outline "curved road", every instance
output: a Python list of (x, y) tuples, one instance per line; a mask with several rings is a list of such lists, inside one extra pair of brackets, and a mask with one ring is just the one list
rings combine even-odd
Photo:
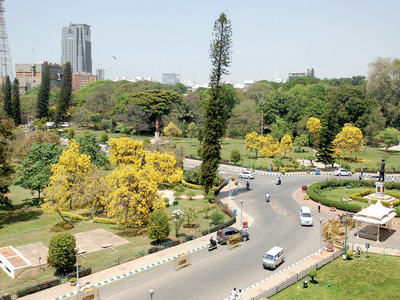
[[(282, 177), (282, 185), (278, 186), (275, 185), (276, 176), (256, 175), (254, 179), (250, 181), (251, 190), (247, 191), (245, 187), (246, 179), (239, 179), (241, 186), (233, 196), (235, 203), (240, 207), (239, 199), (243, 199), (243, 210), (252, 216), (256, 221), (256, 225), (250, 232), (250, 240), (234, 250), (229, 251), (226, 246), (220, 246), (214, 251), (199, 251), (192, 254), (192, 265), (178, 272), (174, 270), (173, 264), (166, 264), (140, 273), (135, 277), (130, 278), (124, 283), (117, 283), (101, 290), (102, 299), (149, 299), (148, 289), (155, 289), (154, 299), (222, 299), (228, 297), (231, 288), (243, 289), (300, 260), (319, 249), (319, 216), (325, 220), (330, 217), (322, 214), (314, 217), (314, 227), (301, 227), (298, 221), (294, 221), (294, 216), (299, 214), (300, 204), (293, 199), (293, 193), (304, 184), (309, 185), (314, 181), (320, 181), (326, 178), (322, 176), (298, 176)], [(286, 261), (273, 271), (263, 269), (261, 264), (263, 254), (275, 245), (283, 247), (286, 253)], [(269, 203), (265, 203), (265, 195), (268, 190), (274, 203), (274, 207)], [(224, 177), (237, 176), (239, 172), (231, 171), (222, 171)], [(228, 197), (228, 192), (220, 192), (220, 199)], [(286, 216), (289, 210), (290, 217)], [(279, 210), (275, 209), (278, 204)]]

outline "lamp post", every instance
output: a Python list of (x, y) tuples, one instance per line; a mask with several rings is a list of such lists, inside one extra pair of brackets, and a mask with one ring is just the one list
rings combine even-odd
[(251, 172), (252, 170), (252, 152), (251, 154)]
[(348, 216), (348, 203), (353, 200), (351, 198), (347, 199), (343, 199), (342, 197), (342, 201), (345, 202), (346, 202), (346, 217), (345, 234), (345, 238), (344, 253), (344, 257), (343, 255), (344, 259), (346, 257), (347, 247), (347, 232)]
[(320, 254), (322, 252), (321, 250), (321, 246), (322, 232), (322, 225), (323, 219), (321, 218), (319, 218), (320, 226), (320, 241), (319, 250)]
[(153, 295), (155, 292), (155, 290), (153, 289), (151, 289), (148, 291), (151, 297), (151, 299), (153, 299)]
[(262, 99), (260, 102), (262, 105), (262, 112), (261, 127), (261, 137), (263, 134), (263, 106), (265, 103), (264, 99), (263, 101)]
[(76, 256), (77, 262), (76, 261), (77, 269), (76, 273), (77, 277), (77, 281), (76, 286), (75, 284), (77, 290), (81, 289), (80, 288), (79, 281), (79, 273), (78, 258), (78, 254), (79, 248), (77, 247), (75, 247), (74, 250), (76, 252)]
[(228, 178), (229, 190), (229, 200), (232, 200), (230, 188), (231, 178)]
[(242, 220), (243, 212), (242, 208), (243, 200), (240, 200), (241, 206), (241, 224), (240, 229), (243, 229), (243, 224)]

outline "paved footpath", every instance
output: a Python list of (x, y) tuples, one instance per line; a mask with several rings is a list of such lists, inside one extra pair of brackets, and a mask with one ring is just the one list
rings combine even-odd
[[(210, 238), (214, 233), (182, 244), (150, 255), (145, 256), (93, 274), (85, 277), (80, 280), (81, 286), (85, 283), (89, 286), (94, 285), (101, 286), (113, 281), (139, 273), (139, 272), (171, 261), (180, 254), (192, 252), (205, 248)], [(332, 252), (323, 251), (320, 253), (314, 253), (295, 264), (267, 278), (263, 279), (251, 286), (243, 290), (243, 299), (247, 300), (256, 296), (264, 291), (281, 283), (301, 271), (308, 268), (317, 262), (332, 256)], [(20, 298), (26, 300), (65, 299), (76, 294), (76, 288), (67, 283), (36, 293)], [(231, 208), (237, 210), (237, 221), (233, 226), (239, 229), (241, 217), (240, 204), (237, 206), (234, 201), (227, 197), (220, 200)], [(317, 211), (317, 203), (311, 200), (304, 200), (302, 192), (300, 188), (293, 196), (299, 202), (312, 208)], [(244, 222), (249, 223), (249, 231), (255, 224), (254, 219), (245, 212), (242, 217)], [(329, 207), (322, 206), (320, 212), (332, 215), (344, 213), (343, 211), (330, 212)], [(228, 191), (229, 187), (225, 186), (222, 191)], [(398, 243), (400, 249), (400, 239), (395, 238)], [(400, 223), (400, 219), (397, 218), (397, 222)], [(229, 290), (226, 294), (229, 295)]]

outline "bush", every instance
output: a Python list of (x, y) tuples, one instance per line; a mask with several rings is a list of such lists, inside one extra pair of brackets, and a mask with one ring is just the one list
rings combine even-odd
[(314, 279), (317, 275), (317, 270), (315, 268), (311, 268), (309, 271), (308, 277), (309, 276), (311, 278), (311, 282), (314, 282)]
[(209, 193), (205, 195), (204, 198), (204, 199), (210, 203), (214, 203), (215, 201), (215, 196), (213, 194)]
[(346, 257), (347, 259), (351, 259), (353, 255), (353, 251), (351, 250), (347, 250), (346, 253)]
[(75, 132), (73, 128), (69, 128), (67, 134), (67, 138), (70, 140), (75, 138)]
[(232, 175), (230, 179), (232, 180), (230, 181), (234, 181), (235, 180), (235, 176)]
[(103, 132), (100, 138), (100, 143), (106, 143), (108, 140), (108, 136), (107, 132)]
[(150, 214), (148, 229), (148, 236), (150, 239), (159, 241), (164, 239), (168, 237), (170, 232), (170, 225), (168, 217), (164, 210), (160, 209), (157, 209)]
[(72, 234), (68, 233), (59, 233), (51, 238), (49, 246), (49, 252), (48, 250), (49, 255), (50, 265), (56, 269), (56, 273), (61, 274), (68, 273), (72, 271), (76, 261), (76, 254), (74, 250), (76, 246), (76, 242), (75, 238)]
[(153, 246), (155, 247), (151, 247), (148, 249), (148, 253), (149, 255), (151, 254), (162, 250), (164, 248), (160, 246)]
[(223, 221), (224, 216), (223, 213), (219, 212), (214, 212), (211, 216), (211, 220), (213, 225), (221, 224)]
[[(61, 284), (61, 280), (59, 278), (55, 279), (49, 280), (35, 285), (27, 287), (20, 290), (18, 290), (16, 294), (18, 298), (25, 296), (29, 294), (35, 293), (45, 289), (50, 288), (54, 286), (59, 285)], [(6, 299), (8, 298), (3, 298)]]
[(241, 160), (241, 154), (239, 150), (237, 149), (233, 149), (231, 150), (230, 159), (231, 161), (236, 164), (237, 162)]
[(286, 169), (285, 168), (281, 168), (280, 170), (281, 174), (285, 174), (286, 173)]
[(148, 138), (144, 138), (143, 140), (143, 144), (146, 145), (151, 144), (151, 140)]
[(115, 219), (101, 218), (96, 217), (91, 220), (96, 223), (111, 224), (115, 224), (117, 223)]
[(61, 212), (62, 215), (71, 219), (77, 220), (81, 220), (88, 221), (89, 219), (90, 218), (79, 215), (68, 212), (61, 211), (63, 212)]
[(303, 185), (302, 188), (303, 191), (306, 191), (308, 187), (306, 186), (308, 185)]
[(239, 180), (235, 180), (235, 185), (238, 185), (239, 182), (237, 181)]

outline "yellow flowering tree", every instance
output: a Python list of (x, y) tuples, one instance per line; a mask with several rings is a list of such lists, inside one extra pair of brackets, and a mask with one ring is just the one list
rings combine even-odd
[(167, 127), (166, 126), (163, 130), (164, 135), (170, 138), (176, 137), (180, 137), (182, 135), (182, 131), (172, 122), (170, 122)]
[(141, 163), (141, 158), (143, 157), (144, 151), (143, 143), (140, 141), (130, 139), (126, 137), (124, 138), (111, 138), (109, 144), (111, 148), (109, 149), (110, 155), (109, 159), (111, 163), (117, 163), (117, 165), (124, 164), (135, 164), (138, 168)]
[(90, 156), (83, 154), (79, 154), (79, 146), (74, 139), (69, 141), (67, 148), (63, 152), (59, 159), (58, 163), (53, 165), (51, 171), (53, 175), (50, 178), (50, 183), (44, 191), (45, 198), (41, 208), (46, 213), (57, 213), (68, 223), (73, 226), (73, 225), (62, 216), (61, 211), (68, 209), (67, 203), (69, 200), (69, 209), (72, 209), (75, 202), (78, 202), (84, 191), (81, 183), (85, 181), (87, 175), (93, 171), (90, 166), (91, 163)]
[(307, 128), (311, 134), (312, 138), (314, 141), (314, 149), (317, 149), (317, 146), (320, 132), (321, 132), (322, 125), (320, 120), (319, 119), (314, 117), (310, 117), (306, 124)]
[(357, 159), (357, 153), (361, 153), (361, 148), (364, 144), (363, 134), (360, 129), (351, 125), (347, 123), (343, 127), (341, 132), (338, 134), (333, 142), (334, 150), (337, 155), (343, 154), (348, 156), (351, 162), (351, 157), (354, 152), (356, 161)]
[(260, 145), (260, 154), (261, 154), (268, 157), (275, 157), (275, 155), (280, 155), (281, 153), (281, 149), (279, 143), (279, 141), (277, 141), (269, 134), (266, 136), (261, 136), (259, 137)]
[(259, 138), (260, 137), (257, 132), (253, 132), (251, 133), (246, 135), (245, 139), (246, 139), (245, 149), (250, 151), (255, 150), (256, 154), (256, 158), (257, 158), (257, 154), (261, 147), (260, 141)]
[(288, 151), (293, 154), (293, 144), (292, 139), (290, 135), (286, 134), (286, 135), (282, 137), (280, 144), (280, 149), (281, 147), (282, 152), (284, 152), (284, 156), (286, 157), (286, 154)]

